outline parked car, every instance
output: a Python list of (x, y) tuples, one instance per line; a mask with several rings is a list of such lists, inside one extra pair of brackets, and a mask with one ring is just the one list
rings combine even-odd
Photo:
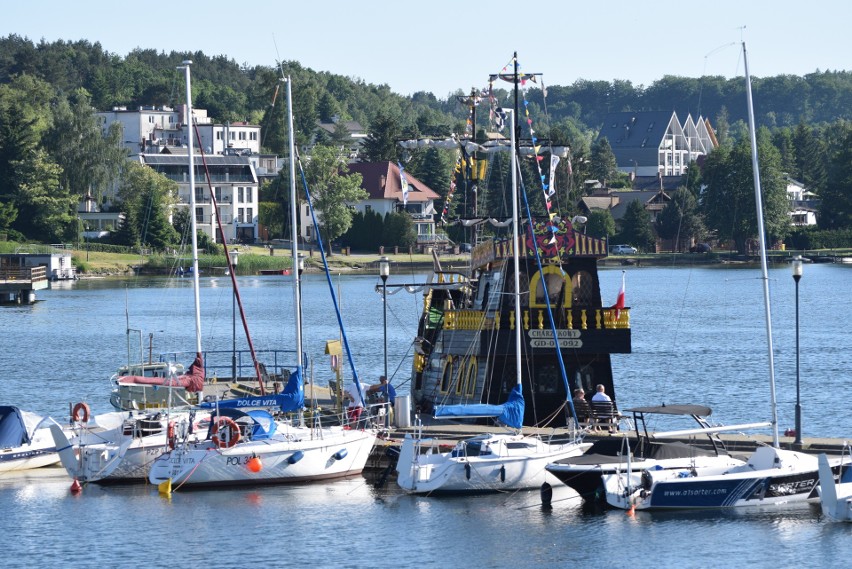
[(712, 252), (711, 246), (707, 243), (699, 243), (690, 248), (690, 252), (697, 253), (708, 253)]
[(615, 245), (610, 248), (610, 254), (616, 255), (629, 254), (635, 254), (639, 251), (634, 247), (629, 245), (623, 244), (621, 245)]
[(472, 247), (470, 243), (461, 243), (460, 242), (459, 247), (460, 252), (462, 252), (467, 253), (472, 251)]

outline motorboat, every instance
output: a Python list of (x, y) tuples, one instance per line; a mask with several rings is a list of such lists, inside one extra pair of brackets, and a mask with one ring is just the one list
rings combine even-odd
[(59, 456), (56, 452), (56, 447), (50, 433), (50, 426), (55, 425), (61, 429), (56, 421), (49, 417), (43, 417), (35, 413), (23, 410), (15, 406), (0, 406), (0, 472), (16, 471), (43, 467), (59, 463)]

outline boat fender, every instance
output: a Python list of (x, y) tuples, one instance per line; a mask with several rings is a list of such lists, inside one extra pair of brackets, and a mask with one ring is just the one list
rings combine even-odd
[[(215, 421), (212, 428), (211, 439), (214, 444), (220, 448), (230, 448), (237, 444), (240, 438), (240, 430), (237, 424), (230, 417), (218, 416)], [(227, 430), (227, 436), (220, 437), (220, 433), (224, 435)]]
[(90, 407), (84, 402), (78, 402), (73, 408), (71, 416), (72, 421), (76, 422), (85, 423), (89, 422), (90, 412)]
[(465, 466), (465, 471), (466, 479), (469, 480), (470, 480), (471, 476), (471, 467), (469, 463), (466, 463)]
[(340, 460), (346, 457), (348, 453), (348, 452), (345, 448), (340, 450), (333, 455), (334, 460)]
[(506, 478), (506, 472), (505, 465), (502, 465), (500, 471), (500, 478), (501, 482), (505, 482)]
[(297, 451), (291, 455), (287, 460), (288, 464), (292, 465), (297, 463), (298, 462), (304, 457), (304, 455), (303, 451)]
[(540, 489), (540, 495), (541, 499), (542, 507), (546, 509), (551, 509), (553, 491), (552, 487), (548, 482), (544, 482)]
[(248, 459), (246, 465), (249, 471), (253, 473), (259, 473), (262, 469), (262, 463), (259, 457), (255, 455)]
[(175, 422), (170, 420), (167, 427), (167, 441), (169, 450), (174, 450), (176, 445), (176, 441)]

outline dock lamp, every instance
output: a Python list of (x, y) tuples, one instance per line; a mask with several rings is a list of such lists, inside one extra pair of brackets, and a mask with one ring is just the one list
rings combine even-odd
[(795, 324), (796, 346), (796, 394), (795, 417), (795, 435), (794, 448), (802, 448), (801, 404), (800, 403), (800, 346), (799, 323), (799, 282), (803, 274), (803, 258), (799, 255), (792, 259), (792, 275), (795, 282)]
[(388, 378), (388, 361), (387, 338), (387, 280), (390, 273), (390, 264), (389, 260), (386, 256), (382, 256), (379, 261), (379, 274), (382, 280), (383, 316), (384, 344), (384, 374), (385, 378)]

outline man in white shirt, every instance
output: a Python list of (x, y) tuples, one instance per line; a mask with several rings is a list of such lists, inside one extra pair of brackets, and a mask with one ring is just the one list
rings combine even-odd
[(611, 402), (611, 398), (605, 393), (605, 386), (602, 384), (598, 384), (596, 387), (596, 393), (592, 396), (591, 401), (606, 401)]

